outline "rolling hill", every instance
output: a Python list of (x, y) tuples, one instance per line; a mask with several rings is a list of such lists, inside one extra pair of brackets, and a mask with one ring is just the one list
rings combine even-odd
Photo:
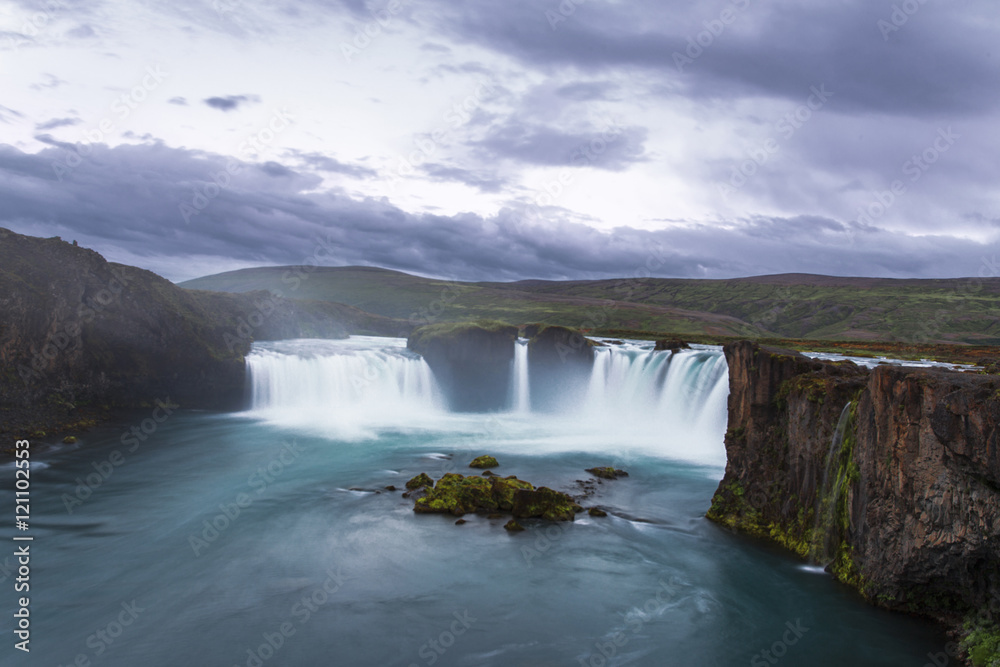
[(265, 267), (228, 272), (181, 283), (186, 288), (234, 292), (266, 289), (284, 296), (342, 303), (383, 316), (408, 320), (414, 324), (487, 318), (519, 323), (541, 321), (598, 332), (625, 330), (725, 336), (767, 337), (825, 340), (853, 340), (1000, 345), (1000, 279), (905, 280), (788, 274), (724, 280), (646, 278), (578, 281), (459, 282), (419, 277), (396, 271), (370, 267)]

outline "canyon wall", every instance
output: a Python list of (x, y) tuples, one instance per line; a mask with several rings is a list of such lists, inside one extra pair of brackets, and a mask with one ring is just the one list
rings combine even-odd
[(823, 362), (742, 341), (724, 348), (730, 370), (729, 427), (726, 435), (727, 467), (708, 514), (710, 519), (737, 530), (774, 541), (822, 564), (874, 603), (887, 608), (929, 615), (954, 625), (970, 612), (997, 618), (1000, 589), (1000, 382), (998, 375), (881, 365), (869, 371), (850, 362)]

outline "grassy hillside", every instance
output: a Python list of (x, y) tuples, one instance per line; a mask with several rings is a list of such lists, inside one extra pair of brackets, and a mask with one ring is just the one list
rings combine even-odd
[[(364, 267), (316, 268), (295, 291), (295, 297), (341, 302), (384, 316), (408, 319), (417, 324), (487, 318), (516, 322), (542, 321), (595, 331), (632, 330), (727, 336), (768, 337), (826, 340), (897, 341), (916, 343), (1000, 344), (1000, 279), (906, 280), (831, 277), (795, 274), (728, 280), (638, 279), (589, 281), (523, 281), (511, 283), (460, 283), (416, 277), (400, 272)], [(183, 287), (238, 292), (264, 288), (289, 296), (288, 277), (296, 271), (291, 266), (235, 271), (186, 282)]]
[(295, 267), (270, 267), (229, 272), (185, 282), (180, 286), (191, 289), (239, 292), (266, 289), (285, 296), (343, 303), (386, 317), (405, 319), (416, 325), (440, 322), (495, 319), (516, 323), (540, 321), (586, 329), (621, 329), (668, 330), (683, 334), (709, 333), (718, 335), (755, 336), (761, 332), (736, 318), (666, 305), (623, 301), (609, 302), (608, 298), (569, 294), (561, 295), (514, 289), (507, 285), (463, 283), (416, 277), (400, 272), (364, 267), (325, 267), (316, 269), (295, 283), (298, 272)]

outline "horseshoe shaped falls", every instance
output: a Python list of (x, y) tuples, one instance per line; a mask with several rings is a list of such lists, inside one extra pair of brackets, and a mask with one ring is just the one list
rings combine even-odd
[[(85, 447), (54, 450), (35, 462), (32, 489), (36, 529), (32, 584), (36, 582), (33, 653), (5, 664), (206, 665), (259, 667), (277, 665), (586, 665), (923, 665), (947, 641), (929, 621), (875, 609), (827, 574), (768, 544), (733, 534), (704, 518), (724, 469), (728, 364), (719, 347), (656, 351), (650, 342), (627, 341), (597, 346), (589, 372), (556, 387), (544, 386), (549, 367), (534, 367), (523, 339), (515, 346), (503, 405), (488, 411), (457, 411), (426, 361), (406, 348), (406, 339), (354, 336), (345, 340), (302, 339), (255, 344), (247, 359), (247, 409), (237, 413), (173, 410), (168, 406), (156, 414), (162, 421), (136, 420), (136, 429), (102, 427), (90, 433)], [(498, 458), (494, 472), (571, 494), (584, 506), (605, 509), (606, 518), (579, 512), (574, 521), (521, 520), (525, 531), (511, 532), (486, 513), (454, 514), (415, 514), (413, 499), (401, 497), (407, 481), (421, 473), (479, 475), (468, 463), (484, 453)], [(585, 470), (601, 465), (624, 470), (628, 477), (596, 480)], [(5, 575), (12, 581), (12, 560), (3, 560)]]

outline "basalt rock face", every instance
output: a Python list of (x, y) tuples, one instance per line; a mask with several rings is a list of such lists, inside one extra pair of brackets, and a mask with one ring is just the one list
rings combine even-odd
[[(825, 554), (833, 573), (877, 604), (894, 609), (925, 614), (951, 622), (970, 612), (997, 611), (1000, 585), (1000, 377), (940, 370), (880, 366), (870, 371), (847, 362), (829, 363), (740, 341), (724, 348), (730, 370), (729, 427), (726, 436), (727, 468), (708, 515), (713, 521), (778, 542), (804, 556)], [(839, 424), (842, 438), (833, 440)]]
[(579, 404), (583, 397), (593, 366), (595, 356), (593, 343), (577, 330), (560, 326), (542, 326), (534, 330), (526, 328), (526, 333), (530, 333), (528, 353), (530, 370), (529, 378), (532, 408), (543, 411), (560, 409)]
[(344, 337), (345, 329), (330, 313), (312, 308), (307, 302), (294, 302), (261, 293), (234, 295), (185, 290), (149, 271), (105, 261), (100, 254), (54, 238), (35, 238), (0, 230), (0, 432), (23, 434), (41, 431), (53, 432), (90, 422), (91, 413), (109, 408), (140, 408), (168, 398), (183, 407), (222, 409), (238, 407), (242, 401), (245, 375), (244, 359), (254, 338), (308, 336)]
[(431, 368), (448, 401), (451, 410), (467, 412), (494, 411), (505, 409), (509, 402), (510, 379), (517, 328), (503, 323), (445, 323), (425, 326), (414, 331), (408, 338), (408, 349), (422, 355)]

